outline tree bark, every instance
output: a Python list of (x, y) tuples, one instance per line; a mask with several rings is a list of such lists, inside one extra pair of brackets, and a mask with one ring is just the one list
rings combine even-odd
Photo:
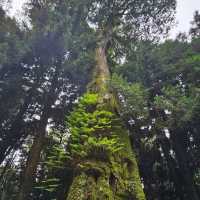
[(27, 109), (30, 102), (30, 96), (28, 96), (27, 98), (26, 96), (25, 102), (21, 107), (19, 112), (16, 117), (16, 118), (12, 124), (11, 129), (3, 134), (5, 135), (1, 142), (0, 143), (0, 150), (1, 148), (0, 155), (0, 165), (4, 160), (5, 158), (13, 148), (19, 140), (23, 135), (22, 132), (24, 132), (23, 129), (24, 129), (23, 116), (26, 110)]
[(185, 148), (184, 145), (180, 145), (184, 143), (183, 139), (184, 131), (177, 130), (173, 132), (172, 133), (171, 135), (172, 139), (173, 147), (177, 158), (180, 170), (184, 183), (186, 195), (184, 199), (191, 200), (199, 200), (198, 192), (196, 186), (194, 182), (193, 176), (189, 166), (188, 165), (190, 160), (188, 158), (188, 153)]
[(45, 136), (45, 127), (41, 131), (35, 138), (33, 144), (29, 153), (29, 156), (27, 161), (26, 168), (24, 174), (22, 183), (19, 194), (18, 199), (19, 200), (23, 200), (27, 199), (28, 196), (30, 191), (31, 191), (33, 185), (35, 173), (36, 173), (38, 163), (40, 159), (40, 154), (42, 150), (44, 142)]
[[(184, 199), (184, 195), (182, 185), (182, 180), (180, 178), (178, 173), (177, 172), (175, 160), (171, 157), (170, 152), (170, 142), (166, 136), (163, 136), (165, 137), (160, 140), (160, 143), (162, 147), (164, 155), (167, 161), (167, 166), (168, 164), (169, 171), (171, 175), (175, 185), (176, 192), (179, 198)], [(163, 197), (159, 198), (162, 199), (162, 198)]]
[[(107, 199), (112, 200), (124, 199), (139, 200), (145, 200), (145, 196), (143, 190), (140, 178), (139, 172), (135, 155), (132, 150), (128, 134), (125, 127), (121, 122), (118, 129), (116, 133), (110, 132), (110, 134), (115, 134), (120, 138), (120, 142), (124, 145), (124, 148), (114, 155), (110, 157), (109, 161), (103, 161), (96, 158), (89, 159), (84, 160), (79, 164), (82, 166), (88, 166), (83, 169), (76, 166), (74, 173), (74, 178), (67, 197), (66, 200), (103, 200)], [(106, 53), (106, 49), (109, 38), (105, 38), (99, 45), (96, 50), (96, 65), (91, 83), (88, 86), (88, 92), (96, 93), (100, 96), (99, 101), (99, 106), (110, 110), (117, 116), (114, 110), (117, 110), (113, 106), (111, 102), (114, 97), (110, 91), (107, 83), (110, 77), (110, 74), (107, 62)]]
[(18, 197), (18, 200), (27, 200), (29, 194), (32, 189), (36, 172), (37, 170), (38, 162), (40, 161), (40, 157), (43, 147), (46, 134), (46, 127), (48, 123), (48, 119), (50, 116), (52, 109), (51, 107), (55, 101), (55, 100), (57, 96), (55, 90), (58, 86), (58, 77), (59, 71), (61, 64), (61, 62), (59, 62), (54, 75), (53, 78), (52, 85), (50, 90), (45, 96), (45, 102), (43, 110), (43, 114), (42, 114), (40, 122), (39, 121), (38, 133), (35, 138), (33, 144), (29, 153), (29, 155), (24, 173), (20, 190)]

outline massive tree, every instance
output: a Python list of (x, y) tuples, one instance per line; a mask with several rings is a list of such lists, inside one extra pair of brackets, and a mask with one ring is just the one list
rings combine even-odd
[[(50, 118), (55, 123), (64, 117), (70, 107), (73, 100), (84, 87), (80, 85), (84, 85), (87, 80), (87, 76), (86, 75), (82, 77), (75, 72), (79, 68), (73, 65), (84, 64), (82, 75), (87, 74), (87, 71), (90, 66), (90, 61), (87, 63), (87, 57), (90, 52), (90, 43), (83, 42), (79, 43), (80, 37), (84, 37), (84, 33), (87, 32), (88, 26), (79, 26), (80, 21), (79, 16), (74, 16), (74, 8), (69, 6), (71, 5), (64, 1), (57, 4), (53, 1), (45, 2), (29, 1), (27, 7), (32, 26), (30, 41), (31, 51), (25, 62), (29, 65), (36, 65), (39, 70), (39, 80), (42, 80), (39, 86), (36, 87), (36, 90), (42, 91), (38, 99), (39, 108), (38, 112), (40, 119), (34, 133), (35, 138), (31, 148), (23, 175), (21, 187), (18, 199), (26, 199), (31, 190), (43, 147), (45, 143), (47, 134), (46, 127)], [(88, 33), (86, 41), (90, 39), (89, 34)], [(78, 30), (76, 26), (80, 27)], [(57, 106), (56, 101), (59, 102)], [(74, 35), (72, 33), (76, 31)]]
[(148, 198), (151, 199), (157, 198), (162, 199), (199, 199), (199, 187), (196, 181), (195, 174), (199, 167), (199, 162), (195, 155), (199, 150), (199, 139), (197, 139), (196, 131), (198, 128), (197, 121), (199, 122), (198, 112), (199, 90), (199, 37), (193, 37), (192, 41), (187, 41), (187, 37), (182, 37), (178, 36), (175, 40), (167, 40), (160, 44), (155, 45), (148, 41), (138, 43), (137, 48), (130, 53), (125, 64), (117, 67), (115, 71), (124, 75), (129, 82), (140, 82), (147, 88), (149, 95), (148, 99), (149, 119), (143, 126), (143, 130), (139, 129), (137, 139), (133, 138), (134, 143), (139, 146), (141, 162), (141, 173), (144, 179), (145, 190)]
[[(87, 19), (95, 28), (97, 40), (95, 55), (96, 64), (93, 70), (92, 79), (88, 86), (88, 93), (80, 102), (78, 108), (74, 110), (69, 118), (69, 125), (72, 135), (69, 150), (72, 161), (74, 165), (74, 178), (68, 195), (67, 200), (74, 199), (142, 199), (146, 199), (142, 187), (135, 154), (131, 148), (127, 130), (119, 118), (119, 112), (117, 96), (113, 94), (109, 87), (108, 82), (110, 78), (110, 71), (107, 59), (109, 50), (118, 42), (120, 38), (125, 40), (130, 39), (137, 38), (139, 34), (141, 38), (163, 31), (164, 25), (171, 21), (175, 5), (174, 1), (165, 2), (155, 1), (97, 1), (87, 2), (90, 6), (82, 4), (83, 8), (88, 9), (88, 14)], [(116, 125), (116, 120), (119, 123)]]
[[(34, 134), (35, 138), (29, 156), (24, 174), (23, 183), (19, 195), (19, 199), (27, 199), (30, 190), (46, 135), (45, 129), (49, 118), (53, 111), (52, 107), (58, 96), (60, 76), (66, 73), (65, 66), (68, 66), (70, 70), (74, 71), (76, 66), (84, 65), (88, 65), (88, 49), (95, 46), (95, 50), (91, 59), (95, 61), (93, 69), (90, 75), (91, 80), (88, 86), (87, 92), (80, 101), (79, 105), (74, 110), (68, 118), (67, 123), (71, 134), (67, 151), (71, 166), (74, 170), (74, 177), (68, 194), (64, 199), (130, 199), (141, 200), (145, 198), (141, 182), (136, 159), (136, 154), (132, 150), (127, 129), (120, 118), (120, 107), (121, 103), (118, 94), (109, 87), (109, 81), (111, 77), (111, 63), (115, 63), (126, 58), (128, 45), (129, 41), (158, 38), (159, 34), (167, 32), (172, 21), (175, 7), (176, 4), (174, 0), (162, 1), (137, 1), (133, 0), (127, 1), (120, 1), (116, 0), (110, 1), (91, 0), (79, 1), (43, 1), (31, 0), (28, 11), (32, 26), (30, 42), (30, 50), (23, 58), (23, 67), (27, 65), (36, 68), (38, 78), (40, 82), (40, 86), (44, 86), (47, 82), (51, 82), (47, 90), (40, 100), (42, 106), (41, 115), (41, 119)], [(6, 146), (4, 152), (24, 135), (16, 131), (17, 135), (9, 146)], [(96, 38), (92, 43), (88, 38), (90, 34)], [(32, 88), (37, 91), (43, 88), (37, 86)], [(76, 71), (80, 74), (80, 68)], [(42, 81), (47, 77), (48, 80)], [(134, 48), (133, 44), (130, 48)], [(80, 61), (82, 57), (84, 61)], [(12, 129), (14, 133), (15, 127)]]

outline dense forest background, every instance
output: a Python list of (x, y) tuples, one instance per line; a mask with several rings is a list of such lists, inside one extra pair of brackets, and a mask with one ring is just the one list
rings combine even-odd
[[(196, 10), (189, 33), (181, 33), (173, 40), (169, 40), (165, 37), (173, 23), (176, 4), (174, 0), (162, 1), (133, 1), (69, 0), (30, 0), (24, 7), (25, 22), (19, 22), (7, 15), (6, 8), (10, 2), (0, 0), (0, 200), (52, 200), (91, 199), (89, 191), (84, 198), (73, 197), (71, 186), (81, 165), (86, 158), (97, 158), (103, 162), (111, 162), (110, 158), (118, 159), (112, 154), (117, 154), (122, 148), (129, 149), (128, 145), (121, 147), (116, 137), (105, 136), (91, 137), (90, 132), (111, 132), (116, 129), (119, 124), (123, 123), (127, 130), (133, 152), (138, 164), (141, 183), (147, 200), (200, 200), (200, 45), (200, 13)], [(93, 76), (96, 63), (95, 51), (100, 44), (105, 46), (105, 55), (109, 69), (110, 77), (106, 83), (114, 96), (112, 112), (98, 107), (96, 96), (87, 92), (92, 88), (94, 93)], [(142, 200), (146, 198), (141, 195), (134, 197), (128, 189), (126, 196), (121, 196), (120, 199)], [(97, 165), (86, 172), (98, 179), (101, 167)], [(113, 190), (119, 172), (111, 173), (108, 181)], [(95, 91), (105, 92), (96, 82)], [(118, 199), (107, 196), (98, 199)], [(95, 106), (96, 111), (91, 111), (91, 105)], [(93, 123), (94, 127), (89, 127), (87, 123)], [(113, 111), (116, 115), (117, 119), (112, 116)], [(80, 130), (85, 134), (79, 134)]]

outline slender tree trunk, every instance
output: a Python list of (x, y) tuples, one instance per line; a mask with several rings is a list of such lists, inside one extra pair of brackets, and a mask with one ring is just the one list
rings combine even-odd
[[(168, 138), (164, 137), (166, 138), (162, 138), (160, 142), (161, 143), (164, 155), (167, 161), (167, 164), (171, 175), (175, 185), (176, 190), (176, 194), (177, 193), (179, 198), (184, 199), (184, 195), (183, 191), (182, 182), (179, 176), (178, 175), (177, 171), (175, 166), (176, 166), (175, 160), (170, 156), (170, 141), (168, 141)], [(162, 199), (162, 198), (163, 197), (159, 198)]]
[[(16, 149), (20, 146), (19, 144), (19, 140), (24, 137), (25, 139), (27, 135), (27, 131), (25, 125), (26, 125), (23, 120), (24, 115), (29, 105), (30, 104), (35, 91), (38, 85), (37, 81), (36, 83), (28, 93), (24, 100), (24, 103), (20, 106), (19, 111), (17, 115), (12, 123), (11, 128), (7, 131), (1, 132), (5, 135), (1, 142), (0, 143), (0, 150), (1, 148), (0, 155), (0, 164), (3, 162), (7, 155), (9, 155), (10, 151), (16, 148)], [(1, 121), (4, 118), (0, 119), (1, 123)]]
[(7, 133), (3, 133), (7, 136), (6, 137), (5, 136), (1, 142), (0, 140), (0, 150), (1, 148), (0, 155), (0, 165), (4, 160), (5, 158), (10, 152), (16, 144), (18, 141), (23, 135), (20, 133), (24, 132), (22, 131), (23, 127), (23, 116), (28, 106), (30, 101), (30, 97), (27, 97), (24, 104), (22, 105), (18, 114), (17, 115), (15, 120), (12, 125), (10, 129)]
[(23, 179), (19, 194), (18, 199), (19, 200), (26, 200), (28, 197), (29, 193), (31, 190), (33, 185), (34, 179), (34, 177), (36, 173), (38, 163), (40, 159), (40, 154), (42, 150), (44, 144), (45, 134), (45, 127), (43, 127), (39, 134), (35, 137), (33, 144), (29, 153), (29, 156), (27, 162), (25, 171), (23, 177)]
[(177, 131), (172, 134), (171, 134), (173, 145), (174, 150), (176, 154), (177, 159), (179, 164), (180, 170), (184, 183), (186, 195), (187, 196), (183, 199), (192, 200), (199, 200), (198, 192), (194, 182), (193, 176), (191, 171), (188, 165), (190, 161), (188, 158), (188, 153), (183, 145), (181, 145), (184, 133), (179, 130), (180, 131)]
[(46, 128), (48, 121), (48, 119), (50, 115), (52, 110), (51, 107), (53, 104), (57, 96), (57, 93), (55, 93), (55, 90), (58, 86), (58, 76), (61, 64), (61, 62), (59, 62), (54, 75), (53, 77), (52, 84), (50, 91), (45, 96), (45, 102), (43, 110), (43, 114), (42, 114), (38, 129), (38, 133), (35, 138), (33, 144), (29, 153), (29, 156), (26, 165), (23, 178), (22, 183), (18, 197), (18, 200), (27, 200), (29, 194), (32, 189), (33, 184), (35, 175), (37, 170), (38, 163), (40, 160), (40, 156), (43, 148), (46, 132)]
[[(142, 187), (139, 173), (135, 155), (132, 150), (127, 131), (124, 125), (120, 123), (118, 130), (114, 133), (109, 132), (118, 136), (121, 143), (125, 146), (122, 150), (109, 158), (109, 161), (105, 161), (99, 160), (95, 158), (88, 160), (84, 160), (80, 163), (82, 167), (83, 166), (87, 166), (87, 170), (80, 169), (78, 166), (74, 171), (74, 178), (68, 194), (67, 200), (118, 200), (122, 199), (141, 200), (145, 200), (145, 196)], [(101, 107), (106, 108), (110, 111), (111, 110), (116, 115), (114, 111), (113, 106), (111, 102), (114, 97), (115, 96), (110, 93), (107, 82), (109, 80), (110, 76), (106, 55), (106, 49), (108, 38), (105, 38), (99, 45), (99, 46), (96, 50), (96, 67), (94, 71), (93, 78), (91, 82), (88, 86), (88, 92), (96, 93), (100, 96), (99, 105)]]

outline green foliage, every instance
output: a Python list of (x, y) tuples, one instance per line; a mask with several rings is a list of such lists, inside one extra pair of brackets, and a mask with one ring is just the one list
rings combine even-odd
[[(113, 25), (114, 30), (116, 46), (120, 44), (120, 42), (123, 38), (127, 36), (132, 37), (137, 37), (144, 38), (149, 36), (151, 38), (159, 33), (164, 33), (168, 30), (168, 26), (173, 20), (174, 11), (176, 7), (176, 1), (172, 0), (168, 0), (164, 2), (158, 1), (136, 1), (130, 0), (112, 1), (114, 0), (108, 1), (93, 0), (89, 1), (84, 1), (89, 3), (89, 7), (92, 12), (89, 12), (88, 17), (91, 23), (95, 24), (101, 28), (108, 29)], [(143, 24), (143, 26), (140, 25)]]
[(80, 100), (79, 104), (67, 119), (67, 125), (69, 128), (71, 135), (69, 147), (70, 156), (74, 159), (81, 159), (91, 157), (101, 158), (105, 157), (109, 158), (110, 155), (118, 152), (122, 147), (116, 135), (113, 134), (118, 125), (114, 124), (118, 122), (117, 121), (113, 113), (98, 107), (98, 95), (96, 94), (86, 93)]
[[(142, 105), (139, 109), (140, 113), (145, 110), (147, 114), (144, 123), (140, 124), (141, 120), (134, 120), (134, 126), (129, 129), (134, 132), (133, 142), (139, 151), (140, 164), (141, 174), (144, 179), (144, 183), (147, 199), (157, 199), (162, 192), (162, 199), (200, 199), (195, 197), (197, 191), (190, 188), (196, 188), (198, 183), (197, 178), (195, 184), (191, 184), (194, 180), (193, 171), (199, 169), (199, 161), (198, 157), (200, 150), (199, 141), (200, 141), (198, 132), (200, 115), (199, 114), (200, 106), (199, 73), (200, 65), (199, 54), (200, 50), (198, 21), (200, 15), (196, 12), (193, 24), (194, 28), (191, 42), (186, 35), (182, 34), (174, 40), (167, 40), (161, 43), (153, 43), (150, 41), (130, 41), (127, 45), (129, 48), (123, 63), (114, 66), (112, 70), (127, 81), (129, 86), (133, 84), (139, 84), (143, 85), (146, 92), (145, 101), (140, 100), (133, 101), (128, 104), (124, 104), (127, 108), (127, 113), (126, 122), (131, 116), (138, 112), (133, 111), (129, 108), (137, 108), (137, 104)], [(114, 88), (127, 88), (121, 80), (117, 79)], [(129, 93), (124, 89), (122, 91), (118, 89), (123, 96), (122, 100), (126, 102), (130, 95), (125, 96), (124, 93)], [(181, 182), (178, 174), (182, 174), (183, 178)], [(187, 176), (185, 171), (192, 174)], [(146, 101), (146, 104), (140, 103)], [(141, 114), (138, 116), (145, 116)]]
[[(94, 49), (99, 40), (109, 40), (106, 51), (109, 62), (118, 75), (114, 74), (110, 84), (116, 96), (109, 99), (113, 108), (117, 108), (120, 116), (124, 117), (126, 122), (131, 118), (134, 122), (134, 127), (129, 130), (135, 133), (132, 141), (140, 148), (140, 165), (146, 191), (149, 199), (159, 199), (161, 195), (163, 199), (183, 199), (177, 196), (183, 193), (184, 199), (192, 197), (191, 193), (186, 194), (190, 185), (186, 181), (182, 183), (178, 178), (184, 178), (186, 167), (189, 163), (191, 170), (199, 168), (199, 135), (200, 103), (199, 90), (200, 64), (199, 21), (199, 13), (196, 12), (191, 31), (192, 42), (180, 37), (174, 41), (169, 40), (157, 45), (148, 40), (140, 42), (140, 39), (155, 38), (160, 33), (166, 33), (173, 18), (175, 7), (175, 0), (157, 1), (111, 0), (107, 1), (97, 0), (41, 1), (29, 0), (27, 12), (31, 23), (32, 29), (21, 30), (16, 21), (11, 19), (0, 9), (0, 73), (3, 78), (0, 82), (1, 112), (0, 120), (2, 127), (6, 129), (1, 135), (0, 142), (2, 162), (6, 153), (13, 148), (18, 149), (25, 136), (34, 134), (46, 125), (48, 119), (53, 118), (56, 127), (63, 122), (63, 116), (68, 108), (61, 105), (54, 105), (55, 100), (62, 102), (68, 102), (61, 94), (72, 95), (68, 89), (68, 77), (71, 84), (81, 81), (84, 87), (90, 75), (90, 67), (95, 66), (94, 57)], [(101, 190), (96, 196), (102, 199), (113, 198), (112, 189), (120, 193), (125, 188), (129, 190), (124, 195), (124, 199), (144, 199), (144, 195), (140, 185), (139, 175), (130, 144), (129, 137), (114, 113), (99, 104), (99, 95), (89, 93), (83, 96), (74, 110), (67, 118), (67, 126), (71, 135), (69, 140), (60, 141), (55, 132), (53, 133), (47, 148), (42, 154), (42, 159), (46, 161), (39, 164), (36, 179), (36, 191), (47, 191), (48, 194), (33, 192), (33, 199), (56, 199), (60, 190), (66, 187), (65, 183), (69, 180), (64, 173), (70, 169), (82, 166), (84, 173), (75, 179), (74, 199), (84, 198), (84, 188), (91, 188), (91, 192), (96, 191), (95, 185), (100, 186)], [(8, 177), (6, 181), (7, 195), (18, 181), (13, 174), (19, 174), (21, 166), (8, 175), (13, 177), (13, 181)], [(166, 138), (163, 129), (170, 129), (170, 135), (176, 136), (176, 130), (181, 128), (181, 133), (176, 143), (172, 137)], [(26, 117), (32, 116), (36, 113), (40, 115), (42, 121), (31, 120), (27, 124)], [(93, 175), (100, 172), (102, 176), (97, 184), (92, 175), (89, 179), (86, 172)], [(195, 173), (194, 181), (199, 187), (199, 173)], [(142, 143), (150, 148), (142, 149)], [(133, 198), (134, 193), (140, 194), (137, 198)], [(113, 176), (110, 184), (108, 174)], [(78, 95), (77, 89), (72, 93)], [(178, 147), (180, 151), (173, 153)], [(114, 188), (117, 181), (119, 186)], [(186, 152), (184, 154), (180, 156), (180, 152)], [(118, 103), (115, 97), (119, 97)], [(21, 127), (26, 127), (22, 131)]]
[(27, 42), (25, 39), (23, 31), (19, 28), (15, 20), (7, 16), (6, 15), (6, 14), (2, 9), (0, 6), (0, 15), (1, 19), (0, 26), (0, 71), (2, 66), (8, 64), (10, 65), (18, 63), (23, 57), (25, 53), (29, 50)]
[(200, 96), (199, 89), (194, 90), (194, 88), (193, 87), (193, 91), (190, 91), (190, 95), (186, 95), (186, 94), (183, 90), (183, 88), (169, 86), (167, 87), (162, 89), (163, 95), (161, 96), (156, 96), (155, 99), (155, 104), (158, 108), (159, 109), (166, 110), (172, 114), (168, 120), (169, 124), (167, 125), (172, 126), (177, 125), (175, 126), (181, 127), (186, 123), (192, 120), (193, 117), (196, 110), (198, 109), (199, 105), (199, 100)]
[(51, 193), (52, 192), (56, 191), (59, 185), (59, 179), (53, 178), (49, 179), (45, 180), (47, 181), (43, 181), (39, 184), (41, 185), (34, 188), (36, 189), (43, 190)]
[(58, 190), (62, 185), (63, 178), (56, 175), (56, 172), (63, 173), (69, 168), (73, 169), (74, 167), (87, 170), (94, 170), (94, 169), (102, 171), (101, 165), (97, 163), (96, 169), (93, 162), (91, 166), (85, 161), (90, 160), (97, 160), (94, 162), (111, 162), (111, 158), (119, 153), (125, 146), (121, 144), (120, 139), (116, 134), (119, 129), (118, 125), (119, 121), (118, 121), (113, 113), (104, 109), (98, 106), (99, 95), (95, 94), (88, 93), (79, 99), (79, 103), (66, 119), (66, 124), (69, 129), (70, 136), (68, 142), (64, 144), (60, 144), (56, 136), (59, 133), (53, 132), (50, 134), (53, 140), (53, 144), (50, 149), (46, 160), (44, 163), (48, 171), (48, 176), (42, 181), (36, 185), (35, 189), (48, 192), (51, 196), (55, 196), (55, 195)]
[(58, 196), (63, 195), (69, 186), (71, 182), (72, 176), (73, 176), (71, 166), (71, 158), (66, 150), (67, 141), (68, 139), (67, 135), (57, 130), (54, 130), (48, 133), (48, 135), (47, 142), (44, 149), (43, 150), (41, 166), (41, 171), (42, 175), (38, 177), (37, 181), (34, 185), (34, 192), (35, 194), (39, 194), (43, 198), (52, 199), (52, 200), (57, 198)]
[(195, 10), (194, 17), (192, 22), (192, 26), (190, 30), (190, 35), (194, 38), (196, 38), (200, 37), (200, 14), (198, 10), (196, 12)]
[(115, 73), (112, 77), (111, 82), (111, 86), (116, 94), (116, 95), (120, 100), (121, 110), (120, 110), (122, 115), (127, 119), (128, 118), (132, 118), (135, 120), (137, 120), (139, 118), (147, 118), (148, 114), (147, 105), (147, 100), (148, 94), (144, 87), (139, 83), (135, 83), (131, 84), (126, 81), (126, 80), (121, 77), (123, 76), (119, 76), (116, 74)]
[(126, 56), (126, 59), (124, 63), (119, 65), (115, 65), (113, 71), (119, 75), (119, 74), (123, 76), (129, 82), (135, 83), (137, 82), (141, 83), (146, 86), (150, 86), (149, 85), (156, 77), (156, 73), (160, 73), (160, 66), (155, 64), (156, 59), (155, 58), (155, 49), (156, 45), (150, 41), (146, 40), (148, 41), (140, 41), (136, 42), (134, 41), (133, 43), (129, 41), (128, 45), (130, 46)]

